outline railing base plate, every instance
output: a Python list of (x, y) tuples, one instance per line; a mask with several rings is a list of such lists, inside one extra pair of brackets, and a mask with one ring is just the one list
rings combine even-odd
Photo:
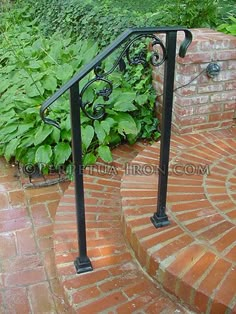
[(74, 261), (74, 263), (76, 270), (77, 274), (88, 272), (93, 270), (93, 268), (90, 260), (88, 259), (90, 258), (85, 259), (84, 258), (82, 262), (80, 259), (80, 257), (76, 257), (78, 258)]
[(151, 221), (156, 228), (158, 228), (166, 226), (170, 224), (170, 220), (169, 222), (167, 215), (165, 215), (162, 217), (158, 217), (156, 212), (150, 219), (151, 219)]

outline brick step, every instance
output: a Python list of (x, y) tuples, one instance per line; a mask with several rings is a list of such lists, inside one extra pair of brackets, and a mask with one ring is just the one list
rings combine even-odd
[(122, 179), (121, 187), (122, 207), (122, 224), (125, 237), (133, 250), (137, 259), (145, 271), (167, 291), (189, 306), (195, 311), (203, 313), (236, 313), (236, 248), (235, 244), (236, 233), (236, 130), (233, 129), (181, 136), (173, 135), (171, 142), (171, 156), (167, 204), (167, 211), (171, 224), (167, 227), (155, 229), (149, 219), (156, 210), (157, 194), (159, 143), (145, 149), (138, 154), (132, 161)]
[[(87, 233), (88, 253), (94, 268), (92, 272), (76, 275), (73, 262), (78, 255), (75, 209), (74, 185), (70, 184), (58, 206), (54, 226), (54, 247), (56, 268), (59, 281), (64, 290), (66, 298), (71, 307), (71, 312), (80, 314), (87, 313), (183, 313), (192, 313), (188, 309), (177, 303), (175, 298), (167, 293), (142, 270), (122, 233), (121, 220), (120, 180), (128, 162), (134, 158), (144, 147), (141, 143), (134, 146), (123, 145), (112, 152), (115, 160), (111, 166), (112, 171), (100, 164), (88, 170), (85, 176)], [(103, 169), (109, 173), (102, 173)]]

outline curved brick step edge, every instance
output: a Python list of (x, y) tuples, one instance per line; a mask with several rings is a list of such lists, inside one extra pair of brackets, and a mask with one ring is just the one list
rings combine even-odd
[[(86, 204), (87, 233), (88, 253), (94, 268), (93, 272), (76, 275), (73, 263), (78, 254), (77, 243), (77, 235), (75, 221), (74, 194), (74, 187), (72, 183), (61, 200), (57, 210), (54, 228), (54, 247), (56, 268), (59, 280), (71, 307), (71, 312), (82, 314), (102, 312), (107, 313), (130, 313), (141, 310), (147, 313), (159, 313), (166, 309), (171, 313), (190, 313), (186, 309), (179, 305), (164, 292), (144, 273), (134, 258), (122, 234), (120, 215), (121, 206), (120, 199), (120, 183), (122, 171), (118, 171), (117, 175), (109, 176), (98, 174), (85, 176)], [(115, 160), (114, 164), (121, 169), (125, 163), (134, 158), (144, 146), (139, 144), (131, 148), (125, 145), (114, 151)]]
[[(129, 172), (124, 174), (121, 186), (122, 206), (122, 224), (124, 233), (132, 248), (136, 257), (146, 272), (166, 290), (177, 297), (195, 311), (205, 313), (236, 313), (235, 285), (236, 279), (236, 253), (235, 242), (236, 228), (235, 224), (236, 210), (236, 204), (230, 200), (226, 201), (226, 197), (223, 193), (221, 200), (218, 195), (211, 198), (210, 192), (218, 193), (218, 188), (224, 189), (225, 180), (223, 168), (236, 169), (236, 129), (229, 129), (209, 133), (178, 136), (173, 134), (171, 144), (171, 154), (170, 171), (173, 171), (175, 164), (207, 164), (212, 165), (212, 172), (210, 176), (196, 174), (192, 176), (185, 175), (179, 176), (172, 173), (169, 177), (168, 196), (168, 215), (172, 224), (166, 228), (155, 229), (150, 221), (150, 217), (156, 210), (157, 183), (158, 177), (155, 171), (159, 154), (159, 144), (157, 143), (139, 153), (130, 166)], [(214, 160), (220, 159), (223, 155), (222, 168), (218, 167), (214, 174)], [(236, 188), (236, 170), (235, 177), (231, 176), (232, 188)], [(219, 169), (223, 172), (219, 177)], [(225, 210), (222, 216), (221, 209)], [(225, 160), (229, 155), (229, 161)]]

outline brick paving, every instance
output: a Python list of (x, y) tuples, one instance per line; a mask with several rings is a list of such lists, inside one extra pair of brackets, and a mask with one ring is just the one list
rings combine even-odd
[[(224, 131), (180, 136), (172, 136), (171, 161), (168, 200), (168, 214), (172, 225), (156, 230), (150, 222), (150, 216), (155, 212), (157, 175), (149, 173), (157, 166), (158, 152), (158, 143), (147, 148), (139, 143), (131, 148), (127, 144), (114, 150), (114, 160), (112, 171), (104, 174), (101, 165), (85, 176), (88, 252), (94, 268), (93, 272), (76, 275), (73, 262), (77, 255), (77, 235), (75, 221), (74, 198), (74, 184), (62, 183), (49, 187), (24, 190), (15, 170), (1, 160), (0, 189), (0, 313), (155, 313), (190, 313), (186, 306), (181, 306), (182, 302), (189, 305), (194, 312), (213, 313), (236, 313), (236, 276), (235, 270), (236, 258), (235, 241), (236, 229), (235, 225), (236, 193), (236, 136), (234, 129)], [(182, 169), (175, 166), (180, 164), (191, 165), (189, 172), (196, 165), (210, 165), (210, 173), (189, 175), (176, 173)], [(136, 166), (137, 176), (130, 172), (130, 165)], [(143, 176), (139, 171), (146, 171)]]
[(33, 313), (73, 313), (68, 305), (64, 296), (64, 292), (59, 283), (56, 273), (56, 269), (54, 259), (52, 234), (53, 232), (53, 223), (59, 200), (69, 183), (63, 183), (50, 187), (24, 190), (18, 175), (17, 169), (9, 165), (2, 159), (0, 159), (0, 313), (6, 314), (20, 313), (18, 314)]

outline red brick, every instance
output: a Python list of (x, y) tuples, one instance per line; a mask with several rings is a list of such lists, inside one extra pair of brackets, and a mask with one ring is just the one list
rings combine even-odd
[(0, 220), (1, 222), (11, 220), (18, 219), (28, 215), (25, 207), (22, 207), (18, 208), (10, 208), (3, 210), (0, 211)]
[(33, 255), (18, 255), (13, 258), (9, 259), (4, 258), (4, 259), (2, 262), (2, 267), (4, 271), (8, 273), (13, 272), (29, 269), (34, 269), (35, 267), (42, 266), (42, 263), (40, 258), (39, 255), (35, 254)]
[(192, 243), (193, 242), (193, 238), (187, 235), (184, 235), (180, 237), (167, 244), (157, 251), (158, 252), (153, 253), (151, 258), (158, 258), (161, 260), (163, 260), (175, 254), (179, 251), (185, 247), (186, 247)]
[(224, 280), (222, 284), (219, 288), (216, 294), (211, 308), (211, 312), (214, 313), (224, 313), (228, 306), (235, 296), (235, 287), (236, 277), (236, 273), (235, 269), (232, 269), (227, 275)]
[[(205, 62), (211, 62), (212, 58), (212, 57), (211, 53), (208, 53), (200, 52), (198, 53), (187, 53), (187, 55), (183, 59), (179, 57), (177, 57), (177, 62), (181, 64), (197, 64)], [(230, 57), (229, 59), (234, 59)], [(223, 56), (226, 57), (226, 55)]]
[(124, 287), (129, 286), (131, 282), (131, 280), (135, 282), (139, 280), (140, 276), (140, 271), (138, 270), (131, 270), (133, 271), (125, 272), (122, 274), (123, 275), (116, 278), (111, 278), (110, 280), (103, 283), (99, 284), (99, 288), (102, 292), (107, 293), (107, 292), (123, 288)]
[(83, 289), (78, 289), (72, 296), (73, 304), (79, 304), (85, 301), (90, 301), (90, 303), (93, 299), (95, 301), (101, 294), (100, 290), (95, 286), (93, 286)]
[(214, 112), (220, 112), (222, 109), (222, 104), (209, 104), (205, 105), (197, 106), (194, 107), (195, 111), (195, 114), (200, 115), (198, 114), (202, 114)]
[(192, 288), (198, 280), (202, 277), (209, 267), (215, 261), (216, 257), (213, 253), (209, 252), (207, 252), (189, 269), (181, 279), (180, 281), (180, 285), (177, 293), (180, 298), (188, 304), (192, 304), (192, 294), (194, 290), (196, 289)]
[(54, 245), (53, 246), (53, 241), (52, 237), (47, 237), (49, 238), (44, 238), (38, 239), (38, 245), (41, 251), (45, 251), (53, 249)]
[(39, 204), (31, 206), (31, 211), (33, 219), (34, 225), (39, 225), (50, 224), (52, 221), (51, 216), (50, 218), (48, 210), (45, 204)]
[(25, 202), (25, 196), (24, 191), (18, 190), (20, 191), (10, 191), (9, 194), (9, 201), (12, 206), (14, 206), (22, 204), (26, 203)]
[(212, 227), (210, 225), (208, 230), (204, 232), (199, 234), (198, 237), (199, 239), (203, 239), (206, 241), (210, 241), (215, 238), (219, 237), (219, 234), (222, 234), (228, 230), (230, 230), (234, 225), (231, 223), (227, 221), (224, 221)]
[[(56, 192), (50, 192), (52, 193), (43, 194), (43, 201), (46, 202), (54, 201), (55, 200), (59, 200), (61, 197), (60, 193)], [(32, 196), (29, 200), (29, 201), (31, 205), (35, 204), (42, 203), (42, 195), (35, 195), (37, 196)]]
[(29, 287), (29, 295), (31, 302), (33, 308), (35, 313), (55, 313), (55, 307), (50, 289), (49, 284), (47, 283), (40, 283)]
[(3, 192), (0, 192), (0, 209), (6, 209), (9, 207), (8, 196), (7, 198), (7, 193)]
[(24, 285), (28, 285), (40, 282), (46, 280), (46, 276), (43, 267), (36, 267), (33, 269), (25, 270), (13, 273), (7, 274), (6, 273), (5, 280), (5, 286), (9, 287), (11, 286)]
[(74, 276), (74, 278), (64, 281), (64, 285), (65, 285), (67, 289), (77, 289), (80, 287), (84, 286), (84, 287), (95, 284), (95, 283), (99, 283), (99, 282), (109, 278), (109, 272), (106, 270), (93, 269), (95, 270), (92, 272), (85, 273), (78, 276)]
[(2, 259), (6, 259), (12, 257), (16, 255), (16, 242), (15, 237), (13, 233), (8, 233), (4, 234), (0, 234), (0, 258)]
[(207, 306), (209, 299), (212, 299), (212, 297), (217, 288), (223, 279), (228, 270), (230, 269), (231, 265), (230, 263), (222, 259), (219, 259), (214, 265), (207, 276), (206, 276), (197, 289), (195, 296), (194, 303), (200, 311), (204, 312)]
[(103, 257), (92, 261), (92, 265), (93, 264), (95, 268), (107, 267), (112, 265), (124, 263), (122, 262), (127, 261), (125, 262), (132, 260), (132, 256), (127, 252), (122, 254), (116, 255), (115, 255), (107, 257)]
[(236, 53), (235, 49), (233, 50), (232, 48), (232, 50), (216, 51), (213, 53), (213, 59), (216, 60), (222, 60), (220, 61), (227, 60), (235, 60), (236, 58)]
[(84, 314), (91, 313), (96, 309), (96, 311), (100, 312), (104, 310), (108, 310), (110, 308), (127, 301), (127, 300), (121, 292), (115, 292), (113, 293), (108, 295), (101, 298), (98, 298), (96, 301), (84, 306), (80, 307), (78, 311), (80, 314)]
[(5, 291), (5, 302), (7, 306), (7, 312), (10, 313), (29, 313), (32, 311), (31, 310), (28, 298), (27, 297), (27, 292), (26, 288), (10, 288)]
[(201, 201), (190, 202), (175, 204), (172, 205), (171, 208), (172, 211), (183, 211), (197, 209), (202, 209), (211, 207), (211, 205), (209, 201), (207, 200), (199, 200)]
[(236, 252), (236, 246), (234, 247), (227, 253), (226, 258), (229, 258), (230, 260), (235, 262)]
[(35, 241), (32, 229), (31, 228), (27, 228), (27, 229), (18, 230), (16, 233), (17, 244), (17, 248), (18, 254), (22, 255), (25, 254), (31, 254), (37, 252), (36, 242)]
[(230, 112), (218, 113), (210, 114), (209, 116), (209, 120), (210, 122), (215, 121), (220, 121), (229, 119), (232, 120), (233, 118), (233, 116), (234, 112), (232, 111), (228, 111)]
[[(230, 81), (232, 82), (226, 82), (225, 85), (225, 90), (235, 90), (236, 88), (236, 82), (234, 81)], [(234, 105), (235, 107), (235, 104)]]
[(195, 222), (190, 223), (185, 225), (187, 229), (191, 232), (197, 232), (209, 226), (209, 225), (213, 225), (220, 222), (221, 221), (223, 221), (223, 217), (221, 215), (217, 214), (209, 217), (205, 217)]
[(53, 225), (51, 224), (47, 224), (49, 225), (45, 225), (37, 227), (36, 230), (37, 237), (44, 237), (52, 235), (53, 231)]

